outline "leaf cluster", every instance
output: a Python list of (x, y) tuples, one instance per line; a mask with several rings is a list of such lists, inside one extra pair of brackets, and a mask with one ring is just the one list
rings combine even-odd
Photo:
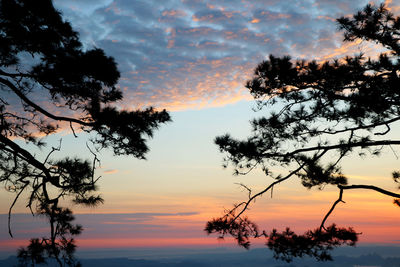
[(322, 231), (319, 229), (308, 231), (302, 235), (298, 235), (296, 234), (288, 228), (280, 234), (275, 228), (270, 234), (266, 244), (274, 253), (274, 258), (288, 262), (291, 262), (294, 257), (302, 257), (306, 255), (313, 257), (319, 261), (324, 261), (333, 260), (329, 252), (336, 247), (346, 244), (351, 246), (355, 245), (358, 239), (358, 235), (351, 227), (347, 228), (339, 228), (334, 224), (333, 224)]
[(82, 225), (75, 225), (71, 223), (74, 219), (74, 217), (71, 210), (64, 208), (59, 208), (54, 205), (47, 206), (43, 205), (38, 211), (38, 213), (48, 218), (51, 223), (51, 238), (46, 238), (44, 237), (40, 239), (36, 238), (31, 239), (29, 244), (26, 248), (22, 247), (18, 250), (19, 266), (26, 266), (30, 263), (33, 267), (36, 264), (47, 264), (47, 258), (52, 258), (56, 259), (60, 266), (81, 266), (79, 262), (75, 259), (74, 254), (76, 248), (75, 241), (73, 237), (80, 234), (82, 230)]
[(258, 237), (265, 234), (264, 232), (260, 233), (256, 224), (251, 221), (246, 217), (238, 219), (235, 219), (234, 214), (230, 214), (219, 218), (215, 218), (207, 222), (206, 226), (204, 230), (209, 234), (218, 233), (220, 239), (224, 239), (225, 236), (231, 236), (236, 239), (239, 245), (249, 250), (251, 244), (250, 239), (254, 237)]
[(347, 228), (341, 228), (333, 224), (325, 228), (321, 229), (310, 230), (301, 235), (296, 234), (288, 228), (284, 231), (280, 233), (274, 228), (268, 235), (265, 231), (260, 231), (257, 225), (246, 217), (242, 218), (238, 217), (231, 213), (220, 218), (214, 218), (208, 222), (204, 230), (209, 234), (217, 233), (220, 239), (224, 239), (227, 236), (233, 237), (237, 242), (239, 246), (249, 249), (251, 244), (250, 240), (253, 238), (265, 237), (266, 241), (266, 246), (274, 252), (274, 258), (288, 262), (290, 262), (296, 257), (310, 256), (315, 258), (319, 261), (324, 261), (333, 260), (329, 252), (335, 248), (344, 244), (354, 246), (357, 242), (359, 233), (356, 233), (351, 227)]

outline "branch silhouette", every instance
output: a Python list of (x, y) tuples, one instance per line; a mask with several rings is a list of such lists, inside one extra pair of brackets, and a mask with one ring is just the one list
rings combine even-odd
[[(356, 185), (348, 184), (348, 179), (342, 172), (341, 163), (350, 155), (368, 156), (379, 156), (383, 149), (400, 145), (400, 140), (388, 137), (393, 127), (400, 119), (400, 95), (398, 91), (400, 87), (400, 17), (396, 17), (383, 5), (376, 6), (369, 4), (351, 17), (344, 17), (337, 19), (338, 29), (344, 31), (344, 42), (352, 42), (358, 39), (378, 43), (387, 50), (375, 59), (366, 57), (362, 54), (320, 63), (315, 61), (293, 60), (288, 56), (276, 57), (272, 55), (255, 68), (253, 78), (246, 82), (246, 87), (256, 100), (258, 111), (266, 110), (268, 115), (251, 121), (252, 135), (244, 140), (237, 140), (228, 134), (216, 137), (215, 142), (224, 155), (224, 166), (233, 165), (235, 175), (246, 174), (257, 167), (262, 169), (273, 181), (255, 194), (251, 188), (243, 185), (248, 192), (248, 199), (237, 204), (225, 212), (224, 216), (210, 220), (207, 224), (205, 230), (208, 234), (218, 233), (220, 238), (232, 235), (242, 247), (249, 248), (252, 238), (265, 237), (267, 246), (273, 250), (275, 258), (290, 262), (295, 257), (311, 256), (319, 260), (331, 260), (330, 250), (341, 245), (355, 245), (360, 234), (351, 227), (325, 226), (328, 219), (343, 200), (343, 195), (345, 190), (365, 189), (375, 191), (394, 199), (394, 204), (399, 205), (400, 194), (372, 185)], [(273, 189), (281, 183), (290, 179), (299, 179), (306, 189), (316, 188), (323, 190), (326, 185), (337, 186), (340, 195), (325, 215), (320, 226), (301, 235), (296, 234), (288, 228), (281, 233), (274, 229), (270, 232), (258, 230), (257, 225), (246, 217), (245, 213), (256, 199)], [(400, 172), (393, 172), (394, 182), (399, 183)], [(277, 166), (281, 167), (279, 171), (273, 171)]]
[[(95, 172), (99, 162), (98, 154), (101, 149), (109, 148), (117, 155), (126, 155), (145, 160), (145, 155), (148, 151), (147, 141), (161, 125), (171, 120), (167, 111), (163, 110), (158, 111), (150, 107), (142, 110), (122, 110), (116, 104), (124, 98), (117, 84), (120, 77), (116, 62), (99, 48), (84, 49), (77, 33), (62, 17), (60, 12), (55, 9), (51, 0), (0, 0), (0, 6), (0, 144), (0, 182), (5, 186), (6, 190), (15, 194), (8, 215), (8, 230), (12, 238), (12, 210), (22, 194), (28, 194), (27, 206), (33, 214), (44, 216), (49, 223), (50, 233), (49, 237), (31, 239), (28, 246), (19, 250), (18, 255), (22, 266), (39, 264), (47, 262), (47, 258), (54, 258), (60, 266), (80, 266), (73, 255), (75, 250), (74, 238), (81, 233), (82, 227), (72, 223), (74, 218), (70, 209), (61, 206), (59, 200), (65, 199), (81, 205), (94, 206), (103, 203), (102, 197), (96, 193), (97, 189)], [(35, 148), (42, 149), (46, 145), (43, 138), (56, 133), (60, 128), (60, 123), (68, 124), (76, 139), (82, 133), (91, 133), (92, 138), (87, 148), (94, 160), (82, 159), (73, 155), (55, 159), (54, 153), (62, 153), (61, 140), (58, 147), (53, 147), (44, 159), (34, 154)]]

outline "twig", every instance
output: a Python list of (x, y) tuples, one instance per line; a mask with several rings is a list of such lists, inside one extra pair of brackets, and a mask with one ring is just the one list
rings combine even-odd
[(389, 146), (396, 158), (396, 159), (400, 159), (399, 158), (396, 152), (390, 144)]
[(57, 147), (52, 147), (52, 150), (50, 151), (46, 157), (45, 162), (44, 160), (43, 164), (46, 164), (48, 160), (52, 153), (56, 151), (60, 151), (62, 142), (62, 139), (60, 139), (59, 142), (59, 146)]
[(383, 132), (379, 133), (378, 131), (378, 133), (374, 133), (374, 135), (386, 135), (391, 129), (387, 123), (384, 125), (388, 128)]
[(252, 190), (244, 184), (242, 183), (234, 183), (242, 187), (248, 191), (248, 195), (250, 199), (251, 195)]
[[(248, 207), (250, 204), (254, 199), (268, 191), (269, 189), (273, 188), (273, 186), (282, 182), (288, 179), (302, 169), (305, 164), (303, 164), (300, 166), (295, 170), (291, 172), (286, 176), (272, 183), (267, 187), (263, 190), (252, 196), (246, 201), (243, 208), (235, 217), (232, 221), (232, 222), (234, 221), (241, 216), (244, 212), (244, 211), (248, 209)], [(235, 210), (237, 208), (236, 206)]]
[(74, 129), (72, 125), (72, 123), (70, 120), (70, 127), (75, 138), (79, 137), (77, 136)]
[(97, 156), (97, 154), (92, 151), (87, 142), (86, 141), (86, 146), (88, 149), (92, 154), (94, 156), (92, 170), (92, 183), (94, 183), (99, 179), (101, 178), (99, 177), (95, 180), (94, 181), (94, 177), (96, 166), (96, 161), (100, 166), (100, 161)]

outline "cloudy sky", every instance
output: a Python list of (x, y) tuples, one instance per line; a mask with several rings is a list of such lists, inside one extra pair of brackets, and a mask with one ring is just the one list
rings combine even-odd
[[(222, 246), (214, 237), (207, 237), (202, 230), (207, 220), (221, 215), (224, 209), (246, 198), (246, 194), (234, 183), (243, 182), (257, 190), (270, 183), (260, 171), (256, 170), (245, 177), (233, 177), (231, 169), (221, 168), (222, 158), (213, 142), (214, 137), (228, 132), (237, 137), (246, 137), (249, 133), (249, 120), (256, 115), (253, 111), (254, 103), (243, 85), (257, 63), (270, 55), (290, 55), (294, 58), (314, 59), (321, 61), (362, 52), (373, 56), (380, 48), (366, 42), (342, 43), (342, 35), (337, 30), (335, 18), (351, 15), (370, 1), (326, 0), (262, 0), (258, 1), (228, 0), (207, 1), (203, 0), (55, 0), (55, 5), (80, 34), (81, 39), (87, 48), (99, 47), (115, 58), (122, 75), (119, 85), (126, 96), (120, 105), (127, 109), (153, 106), (171, 111), (173, 122), (162, 127), (150, 142), (151, 151), (146, 162), (124, 157), (115, 157), (106, 150), (102, 155), (100, 191), (106, 201), (103, 206), (93, 209), (75, 207), (78, 222), (84, 225), (85, 230), (78, 242), (85, 247), (183, 246), (192, 245)], [(261, 198), (248, 214), (266, 228), (276, 227), (280, 230), (289, 225), (300, 231), (316, 227), (337, 196), (335, 188), (327, 188), (322, 192), (302, 188), (298, 182), (293, 181), (275, 190), (273, 199)], [(361, 242), (399, 243), (398, 211), (390, 198), (360, 191), (347, 195), (345, 204), (336, 211), (332, 220), (346, 226), (353, 226), (363, 234)], [(387, 189), (397, 189), (390, 181), (390, 173), (399, 162), (390, 150), (380, 158), (372, 161), (344, 162), (344, 169), (355, 183), (376, 182)], [(0, 250), (10, 249), (26, 243), (27, 238), (41, 235), (47, 228), (40, 222), (24, 215), (14, 216), (15, 237), (12, 241), (7, 234), (6, 219), (2, 214), (0, 223)], [(57, 143), (59, 138), (63, 138), (63, 153), (84, 155), (85, 135), (76, 140), (71, 133), (64, 132), (49, 138), (48, 144)], [(0, 195), (0, 213), (7, 214), (13, 196), (2, 191)], [(391, 11), (400, 16), (400, 2), (385, 1)], [(27, 213), (22, 201), (15, 208), (15, 213)], [(38, 157), (46, 155), (48, 150), (38, 151)]]
[[(198, 0), (136, 0), (132, 1), (120, 0), (56, 0), (55, 5), (81, 34), (81, 38), (88, 47), (101, 47), (118, 62), (122, 75), (120, 85), (125, 91), (126, 105), (144, 106), (149, 105), (175, 110), (196, 109), (215, 106), (223, 106), (249, 97), (243, 86), (256, 64), (270, 54), (279, 55), (290, 55), (294, 58), (302, 58), (322, 60), (339, 57), (348, 52), (367, 52), (371, 48), (366, 45), (354, 44), (343, 45), (341, 41), (342, 37), (336, 30), (335, 18), (350, 14), (364, 6), (368, 1), (341, 1), (321, 0), (284, 1), (274, 0), (259, 1), (229, 0), (208, 1)], [(388, 1), (389, 7), (396, 5)]]

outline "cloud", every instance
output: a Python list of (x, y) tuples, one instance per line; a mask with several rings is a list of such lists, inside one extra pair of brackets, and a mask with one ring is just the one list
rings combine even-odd
[(118, 170), (116, 169), (106, 169), (108, 170), (104, 170), (103, 173), (107, 174), (111, 174), (118, 173)]
[[(209, 107), (222, 106), (243, 99), (251, 99), (243, 85), (251, 76), (253, 68), (270, 54), (281, 55), (291, 54), (293, 58), (300, 58), (325, 60), (364, 50), (370, 53), (374, 48), (363, 48), (365, 44), (341, 44), (342, 35), (338, 33), (334, 19), (340, 16), (352, 14), (364, 6), (368, 1), (325, 0), (315, 1), (283, 1), (273, 0), (257, 1), (235, 0), (230, 1), (222, 0), (211, 1), (205, 0), (137, 0), (133, 1), (117, 0), (86, 1), (68, 0), (64, 1), (56, 0), (55, 5), (79, 32), (87, 48), (100, 47), (117, 60), (122, 76), (119, 85), (127, 97), (122, 105), (126, 108), (136, 108), (150, 105), (171, 110), (199, 109)], [(394, 1), (386, 0), (392, 11), (399, 11)]]
[[(215, 237), (207, 237), (202, 230), (204, 226), (204, 220), (199, 220), (200, 213), (193, 211), (187, 212), (157, 212), (139, 213), (75, 214), (76, 219), (74, 222), (82, 225), (84, 230), (77, 240), (79, 247), (144, 247), (148, 246), (153, 247), (162, 246), (193, 245), (197, 246), (202, 244), (211, 245), (216, 244)], [(48, 236), (50, 228), (45, 218), (36, 216), (34, 217), (30, 214), (13, 214), (12, 219), (12, 227), (14, 238), (12, 238), (8, 235), (7, 222), (7, 214), (0, 214), (0, 252), (5, 251), (16, 250), (18, 247), (27, 245), (29, 239), (37, 237)]]
[[(172, 236), (187, 234), (191, 238), (191, 232), (196, 235), (201, 236), (202, 228), (196, 221), (196, 217), (200, 213), (194, 212), (159, 213), (161, 212), (135, 213), (81, 214), (75, 214), (76, 219), (75, 223), (81, 224), (85, 229), (80, 239), (105, 237), (110, 238), (136, 238), (154, 238), (159, 235)], [(49, 225), (44, 217), (33, 216), (30, 214), (12, 214), (12, 230), (13, 234), (16, 239), (29, 239), (35, 237), (48, 236), (49, 232)], [(7, 214), (0, 214), (0, 240), (8, 240), (7, 218)]]

